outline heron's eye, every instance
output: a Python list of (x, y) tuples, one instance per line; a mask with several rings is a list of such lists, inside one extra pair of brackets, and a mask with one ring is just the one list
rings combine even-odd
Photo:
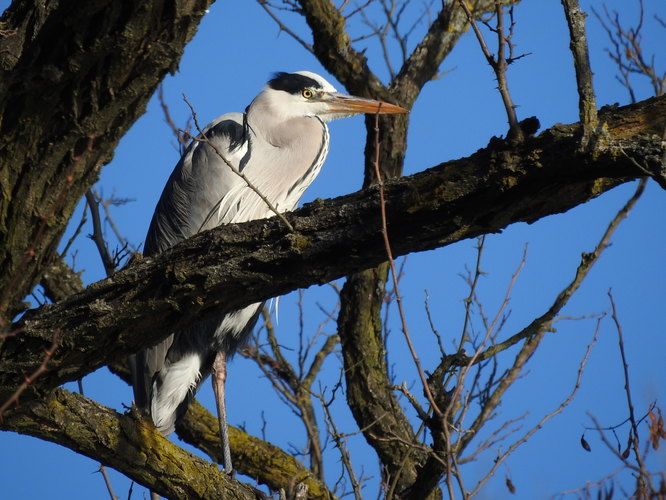
[(311, 99), (314, 95), (314, 91), (311, 89), (304, 89), (302, 92), (302, 96), (307, 99)]

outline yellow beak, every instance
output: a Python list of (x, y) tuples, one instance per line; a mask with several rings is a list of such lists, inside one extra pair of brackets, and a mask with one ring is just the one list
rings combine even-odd
[(404, 114), (409, 112), (408, 110), (399, 106), (384, 102), (355, 96), (338, 93), (330, 93), (325, 100), (330, 106), (327, 111), (331, 113), (346, 113), (355, 114), (359, 113), (378, 114)]

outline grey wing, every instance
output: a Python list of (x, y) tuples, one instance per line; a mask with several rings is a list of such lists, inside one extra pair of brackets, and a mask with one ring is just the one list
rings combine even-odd
[[(201, 231), (224, 222), (219, 216), (219, 206), (229, 193), (235, 191), (242, 180), (230, 169), (211, 147), (202, 142), (195, 140), (190, 144), (169, 178), (155, 210), (145, 242), (144, 255), (149, 256), (163, 252), (177, 243)], [(135, 400), (138, 407), (150, 408), (152, 388), (155, 378), (168, 360), (172, 362), (181, 354), (171, 349), (174, 343), (173, 332), (167, 339), (134, 355), (131, 360)], [(221, 116), (202, 131), (212, 144), (234, 165), (239, 165), (248, 148), (243, 117), (239, 112)], [(211, 325), (192, 326), (195, 332), (183, 332), (198, 337), (201, 329), (209, 330)]]
[[(147, 256), (162, 252), (179, 242), (205, 229), (215, 226), (222, 222), (215, 212), (216, 207), (243, 182), (217, 154), (214, 150), (205, 143), (195, 140), (189, 146), (169, 178), (156, 208), (146, 239), (144, 253)], [(204, 129), (204, 134), (213, 145), (236, 167), (240, 164), (248, 149), (242, 113), (232, 113), (219, 118)]]

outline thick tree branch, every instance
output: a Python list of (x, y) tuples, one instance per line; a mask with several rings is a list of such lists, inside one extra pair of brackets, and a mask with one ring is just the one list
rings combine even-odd
[[(403, 65), (398, 75), (393, 80), (390, 86), (391, 96), (399, 98), (396, 101), (410, 108), (420, 93), (425, 84), (437, 76), (441, 64), (445, 57), (449, 54), (469, 25), (468, 18), (456, 1), (451, 2), (442, 2), (442, 7), (436, 18), (430, 25), (427, 33), (422, 40), (414, 49)], [(497, 0), (477, 0), (473, 6), (473, 14), (478, 15), (494, 10)]]
[[(332, 500), (336, 497), (328, 489), (315, 475), (291, 455), (275, 445), (248, 434), (240, 429), (230, 426), (229, 434), (234, 467), (239, 473), (253, 478), (259, 483), (267, 485), (273, 492), (282, 489), (288, 492), (300, 484), (307, 486), (309, 498)], [(176, 432), (179, 438), (207, 454), (214, 463), (222, 464), (223, 460), (217, 418), (213, 415), (195, 399), (191, 404), (183, 419), (176, 424)], [(109, 369), (128, 384), (131, 384), (131, 373), (125, 361), (109, 364)]]
[[(297, 484), (302, 483), (308, 487), (308, 498), (317, 499), (334, 499), (333, 493), (296, 459), (279, 448), (233, 427), (229, 427), (233, 463), (239, 473), (255, 478), (260, 482), (267, 485), (274, 491), (293, 489)], [(188, 410), (184, 419), (177, 424), (177, 433), (180, 438), (205, 452), (217, 463), (222, 463), (222, 449), (219, 436), (217, 419), (206, 409), (195, 401)]]
[(133, 412), (122, 415), (82, 396), (60, 389), (55, 389), (52, 393), (41, 399), (28, 402), (7, 414), (0, 425), (0, 429), (16, 431), (60, 444), (112, 467), (136, 481), (169, 498), (188, 499), (254, 499), (258, 496), (249, 487), (231, 479), (215, 465), (198, 458), (161, 436), (154, 426)]
[[(380, 231), (377, 189), (372, 188), (339, 198), (310, 204), (287, 216), (297, 232), (289, 234), (276, 218), (223, 227), (194, 236), (159, 256), (138, 263), (57, 304), (45, 306), (25, 316), (18, 325), (23, 333), (6, 338), (0, 350), (0, 399), (14, 390), (25, 374), (38, 367), (55, 331), (62, 332), (61, 342), (49, 365), (50, 371), (42, 375), (37, 383), (41, 388), (55, 387), (159, 340), (186, 324), (299, 288), (324, 283), (353, 272), (375, 266), (386, 258)], [(481, 234), (498, 231), (512, 223), (521, 221), (530, 223), (548, 215), (563, 212), (641, 174), (632, 162), (635, 157), (652, 169), (661, 168), (662, 148), (660, 132), (661, 119), (666, 113), (666, 98), (660, 97), (600, 114), (607, 132), (591, 152), (579, 152), (579, 125), (559, 125), (511, 150), (499, 139), (467, 158), (451, 161), (416, 175), (387, 183), (385, 187), (389, 227), (394, 255), (431, 249)]]
[(299, 0), (302, 11), (308, 25), (312, 31), (314, 44), (314, 53), (322, 65), (332, 74), (352, 93), (363, 96), (373, 96), (377, 98), (387, 99), (386, 88), (367, 66), (367, 57), (353, 48), (351, 39), (345, 30), (345, 20), (342, 14), (330, 0)]

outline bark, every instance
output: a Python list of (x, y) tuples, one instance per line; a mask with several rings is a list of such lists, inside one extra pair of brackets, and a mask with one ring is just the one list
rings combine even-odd
[(345, 366), (346, 392), (347, 401), (357, 423), (363, 424), (363, 432), (368, 442), (375, 450), (384, 468), (382, 473), (387, 484), (395, 484), (399, 492), (416, 480), (416, 467), (425, 461), (425, 454), (416, 448), (417, 438), (394, 393), (393, 386), (389, 378), (380, 312), (385, 295), (384, 286), (388, 266), (383, 264), (375, 268), (350, 276), (341, 293), (342, 306), (338, 319), (338, 323)]
[[(305, 486), (311, 499), (334, 500), (335, 496), (319, 478), (290, 454), (275, 445), (253, 436), (238, 428), (229, 425), (229, 435), (234, 468), (238, 473), (252, 477), (259, 483), (266, 485), (273, 491), (285, 490), (289, 498), (293, 498), (292, 492), (300, 485)], [(183, 419), (176, 424), (176, 433), (180, 439), (206, 453), (212, 461), (219, 464), (223, 464), (222, 447), (220, 439), (218, 420), (195, 399), (192, 403)], [(131, 374), (126, 362), (116, 362), (108, 366), (109, 370), (130, 385), (131, 383)], [(54, 421), (51, 425), (58, 425)]]
[[(14, 327), (18, 334), (7, 337), (0, 349), (0, 402), (4, 400), (41, 362), (55, 331), (60, 333), (60, 346), (49, 362), (49, 371), (32, 384), (33, 388), (48, 389), (83, 375), (167, 336), (169, 332), (192, 322), (299, 288), (326, 282), (379, 264), (386, 258), (380, 230), (377, 188), (370, 188), (344, 197), (315, 202), (287, 216), (297, 232), (288, 233), (277, 218), (223, 227), (197, 235), (161, 255), (140, 262), (56, 304), (45, 306), (27, 315)], [(595, 150), (579, 151), (580, 128), (577, 124), (556, 126), (512, 149), (498, 139), (468, 158), (451, 161), (416, 175), (392, 181), (386, 185), (387, 212), (394, 255), (432, 249), (481, 234), (497, 232), (513, 222), (533, 222), (542, 217), (568, 210), (644, 173), (635, 166), (637, 160), (649, 170), (662, 169), (661, 119), (666, 113), (666, 98), (660, 97), (600, 114), (606, 133), (595, 141)]]
[(57, 443), (112, 467), (136, 481), (169, 498), (176, 499), (256, 499), (257, 495), (252, 488), (231, 479), (215, 465), (192, 455), (160, 435), (151, 422), (134, 412), (123, 415), (81, 396), (62, 389), (56, 389), (45, 397), (26, 402), (5, 416), (0, 428), (14, 431)]
[[(416, 473), (415, 469), (423, 458), (419, 453), (410, 453), (404, 443), (413, 441), (410, 426), (400, 411), (396, 412), (399, 406), (390, 388), (390, 382), (386, 365), (383, 361), (383, 341), (377, 327), (384, 297), (376, 291), (384, 289), (388, 267), (382, 266), (349, 276), (343, 287), (338, 329), (342, 341), (348, 402), (359, 427), (382, 461), (384, 479), (391, 482), (399, 492), (411, 485)], [(353, 93), (387, 100), (411, 108), (424, 85), (436, 76), (441, 64), (468, 26), (468, 18), (456, 2), (442, 3), (441, 9), (422, 40), (404, 62), (399, 73), (386, 88), (371, 71), (363, 54), (352, 48), (342, 15), (328, 2), (320, 0), (300, 0), (304, 15), (313, 33), (314, 51), (321, 63)], [(366, 121), (365, 173), (363, 186), (367, 187), (377, 182), (375, 163), (378, 167), (383, 180), (401, 177), (406, 147), (408, 117), (391, 118), (367, 116)], [(495, 1), (475, 1), (475, 12), (495, 8)], [(396, 436), (403, 440), (402, 446), (396, 442)]]
[[(295, 458), (278, 447), (252, 436), (237, 428), (229, 427), (233, 465), (240, 474), (247, 475), (270, 487), (273, 492), (283, 489), (289, 494), (299, 484), (307, 486), (309, 499), (331, 499), (336, 498), (318, 478)], [(196, 401), (188, 410), (186, 416), (177, 426), (176, 430), (180, 438), (208, 454), (213, 461), (222, 463), (222, 448), (220, 443), (217, 419)], [(287, 498), (293, 498), (288, 494)]]
[(192, 37), (211, 0), (146, 1), (114, 0), (40, 1), (15, 2), (5, 13), (0, 22), (0, 242), (0, 317), (10, 318), (20, 307), (20, 302), (32, 289), (52, 257), (76, 204), (97, 178), (100, 167), (110, 160), (119, 140), (145, 109), (146, 104), (164, 75), (175, 70), (185, 45)]

